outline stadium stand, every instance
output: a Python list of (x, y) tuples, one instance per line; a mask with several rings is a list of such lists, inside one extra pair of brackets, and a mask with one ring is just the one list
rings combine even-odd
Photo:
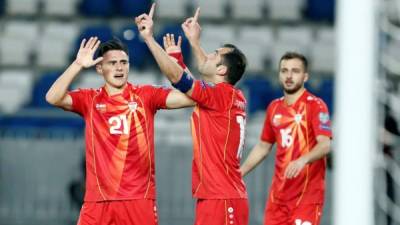
[[(2, 19), (0, 27), (0, 114), (0, 181), (2, 185), (0, 193), (0, 224), (15, 225), (25, 223), (46, 225), (61, 224), (75, 224), (77, 211), (72, 209), (65, 188), (81, 156), (83, 145), (82, 137), (84, 125), (80, 117), (49, 106), (45, 99), (45, 94), (51, 85), (74, 58), (81, 39), (96, 35), (103, 41), (116, 37), (126, 43), (129, 49), (131, 70), (128, 81), (137, 84), (169, 84), (161, 74), (132, 21), (133, 17), (149, 10), (151, 0), (0, 0), (0, 11)], [(331, 23), (333, 19), (334, 0), (326, 0), (329, 5), (321, 5), (321, 1), (307, 0), (157, 0), (155, 36), (160, 43), (163, 35), (167, 33), (174, 33), (176, 37), (183, 34), (180, 24), (185, 16), (190, 16), (197, 6), (201, 6), (202, 45), (208, 53), (224, 43), (233, 43), (246, 53), (249, 65), (245, 78), (239, 85), (243, 90), (248, 100), (249, 119), (247, 125), (246, 147), (250, 148), (258, 139), (264, 119), (264, 111), (271, 100), (282, 95), (277, 79), (277, 62), (285, 50), (298, 50), (310, 58), (312, 79), (320, 79), (319, 84), (309, 88), (312, 92), (322, 97), (333, 108), (334, 68), (334, 30)], [(157, 114), (156, 131), (158, 185), (163, 186), (159, 194), (160, 216), (165, 224), (191, 224), (193, 215), (193, 205), (189, 190), (191, 147), (189, 120), (191, 109), (171, 112), (163, 111)], [(266, 179), (273, 171), (271, 159), (247, 179), (251, 204), (251, 224), (258, 225), (262, 222), (266, 191), (270, 181)], [(87, 70), (74, 81), (72, 88), (100, 87), (103, 82), (102, 77), (96, 74), (94, 70)], [(184, 38), (182, 46), (186, 64), (190, 66), (193, 73), (197, 73), (188, 41)], [(399, 44), (387, 54), (398, 55)], [(61, 165), (52, 171), (55, 158)], [(172, 177), (165, 174), (166, 170), (177, 175)], [(330, 225), (328, 218), (324, 218), (323, 225)], [(40, 161), (45, 154), (47, 161)], [(183, 163), (169, 163), (176, 160)], [(48, 176), (55, 178), (47, 181)], [(3, 171), (12, 171), (9, 175)]]

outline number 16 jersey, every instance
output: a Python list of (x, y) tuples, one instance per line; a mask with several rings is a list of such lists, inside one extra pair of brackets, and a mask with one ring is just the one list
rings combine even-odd
[(155, 186), (154, 141), (154, 117), (157, 110), (166, 107), (166, 98), (171, 90), (162, 87), (144, 86), (135, 86), (128, 83), (124, 90), (121, 94), (109, 95), (104, 87), (99, 89), (80, 89), (69, 93), (73, 101), (72, 110), (82, 116), (85, 120), (86, 160), (86, 186), (85, 201), (96, 201), (142, 199), (155, 199), (156, 195)]

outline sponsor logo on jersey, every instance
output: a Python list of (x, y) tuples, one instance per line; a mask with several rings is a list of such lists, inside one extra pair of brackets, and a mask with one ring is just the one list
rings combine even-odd
[(137, 102), (132, 102), (134, 101), (128, 103), (129, 110), (130, 109), (132, 111), (136, 111), (136, 110), (138, 106)]
[(319, 115), (319, 119), (322, 124), (326, 124), (330, 120), (329, 115), (330, 114), (326, 113), (321, 112)]
[(280, 114), (275, 114), (273, 118), (272, 122), (274, 126), (279, 126), (281, 121), (282, 115)]
[(97, 103), (96, 106), (95, 106), (98, 111), (102, 113), (106, 112), (106, 107), (107, 109), (106, 104), (101, 103)]

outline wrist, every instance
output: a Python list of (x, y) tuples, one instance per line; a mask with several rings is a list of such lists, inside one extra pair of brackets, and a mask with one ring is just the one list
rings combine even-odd
[(81, 65), (83, 64), (81, 63), (76, 59), (75, 59), (72, 64), (73, 65), (79, 67), (81, 69), (85, 66)]
[(149, 42), (155, 41), (153, 35), (147, 35), (149, 36), (144, 36), (143, 39), (146, 44), (151, 43)]
[(169, 55), (169, 56), (175, 59), (176, 59), (177, 63), (181, 66), (181, 68), (185, 70), (187, 68), (185, 64), (184, 63), (182, 52), (172, 52), (167, 54)]

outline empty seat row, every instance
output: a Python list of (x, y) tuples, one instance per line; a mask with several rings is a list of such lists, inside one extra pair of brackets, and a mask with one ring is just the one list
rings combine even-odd
[[(30, 65), (31, 59), (35, 56), (37, 66), (43, 67), (62, 68), (70, 62), (76, 51), (82, 39), (92, 36), (97, 36), (103, 42), (116, 36), (127, 44), (130, 54), (130, 62), (133, 67), (141, 69), (156, 65), (145, 43), (141, 38), (135, 25), (127, 25), (120, 28), (115, 32), (112, 28), (106, 25), (91, 25), (81, 30), (78, 25), (72, 23), (50, 22), (40, 26), (36, 22), (18, 21), (10, 21), (3, 27), (3, 35), (0, 39), (0, 59), (1, 65), (22, 66)], [(256, 72), (265, 70), (268, 66), (274, 71), (282, 54), (287, 51), (298, 51), (308, 56), (314, 71), (331, 74), (334, 70), (334, 57), (335, 41), (333, 28), (327, 27), (320, 27), (316, 30), (306, 26), (285, 26), (274, 29), (268, 26), (249, 26), (237, 27), (225, 25), (210, 25), (204, 24), (202, 31), (202, 46), (207, 52), (211, 52), (225, 43), (234, 43), (248, 56), (249, 70)], [(162, 44), (162, 36), (168, 33), (184, 36), (183, 32), (179, 24), (165, 25), (157, 34), (157, 40)], [(191, 55), (188, 41), (184, 37), (182, 47), (186, 63), (190, 64)]]
[[(129, 0), (6, 0), (5, 5), (5, 12), (10, 15), (36, 15), (40, 13), (52, 16), (70, 16), (80, 14), (87, 16), (91, 16), (102, 17), (114, 15), (127, 16), (136, 16), (148, 11), (150, 7), (151, 1), (149, 0), (137, 0), (133, 1)], [(41, 11), (39, 6), (43, 6)]]
[[(213, 19), (221, 19), (225, 18), (230, 10), (233, 18), (242, 19), (259, 20), (263, 18), (266, 11), (270, 19), (295, 21), (303, 18), (303, 11), (308, 19), (317, 20), (333, 21), (334, 15), (335, 0), (248, 0), (245, 1), (241, 0), (200, 0), (193, 2), (190, 0), (157, 0), (157, 15), (163, 18), (182, 18), (187, 16), (191, 13), (193, 8), (198, 6), (202, 8), (202, 17)], [(148, 0), (81, 0), (6, 0), (6, 12), (11, 15), (32, 15), (40, 13), (40, 5), (43, 5), (43, 14), (50, 15), (68, 16), (77, 14), (81, 14), (87, 16), (103, 17), (112, 16), (136, 16), (148, 11), (152, 1)]]

